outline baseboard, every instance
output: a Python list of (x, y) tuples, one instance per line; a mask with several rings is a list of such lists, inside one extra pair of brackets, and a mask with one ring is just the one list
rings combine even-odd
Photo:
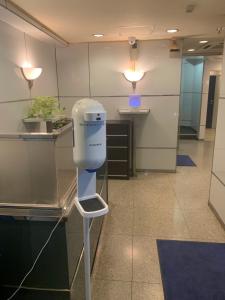
[(176, 169), (174, 170), (160, 169), (136, 169), (137, 172), (145, 172), (160, 173), (176, 173)]
[(225, 231), (225, 224), (217, 212), (213, 206), (209, 201), (208, 204), (209, 208), (210, 208), (217, 219)]

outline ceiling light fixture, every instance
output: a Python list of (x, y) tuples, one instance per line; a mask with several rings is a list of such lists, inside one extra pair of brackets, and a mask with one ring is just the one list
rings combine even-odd
[(104, 34), (97, 33), (99, 34), (93, 34), (93, 36), (99, 38), (104, 36)]
[(209, 42), (206, 40), (202, 40), (198, 42), (201, 44), (205, 44)]
[(190, 52), (194, 52), (196, 50), (194, 49), (189, 49), (186, 51)]
[(33, 85), (33, 81), (38, 78), (41, 74), (42, 72), (42, 68), (38, 67), (34, 67), (28, 66), (30, 67), (23, 67), (22, 66), (21, 71), (24, 77), (28, 82), (29, 88), (31, 89)]
[(168, 32), (166, 33), (176, 33), (180, 30), (177, 28), (173, 28), (165, 30)]

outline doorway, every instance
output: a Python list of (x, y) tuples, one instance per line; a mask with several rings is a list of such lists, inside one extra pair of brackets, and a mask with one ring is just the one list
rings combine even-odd
[(182, 62), (181, 92), (180, 103), (180, 110), (179, 133), (179, 139), (196, 139), (198, 138), (200, 119), (201, 108), (202, 90), (203, 79), (204, 61), (204, 57), (200, 56), (196, 56), (192, 57), (191, 56), (187, 57), (183, 57)]
[(219, 88), (220, 79), (220, 75), (210, 75), (209, 81), (208, 100), (207, 108), (206, 127), (208, 129), (215, 129), (216, 127), (217, 118), (218, 108)]

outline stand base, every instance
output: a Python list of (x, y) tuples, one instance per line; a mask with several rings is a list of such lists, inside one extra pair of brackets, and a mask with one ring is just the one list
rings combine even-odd
[(101, 196), (98, 194), (96, 194), (92, 196), (83, 197), (85, 198), (80, 198), (76, 197), (75, 200), (75, 204), (78, 210), (83, 217), (84, 218), (93, 218), (102, 216), (108, 213), (109, 209), (108, 206)]

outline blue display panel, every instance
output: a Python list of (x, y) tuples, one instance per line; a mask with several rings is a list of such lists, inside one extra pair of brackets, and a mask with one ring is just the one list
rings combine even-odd
[(129, 98), (129, 106), (135, 108), (137, 108), (141, 106), (141, 96), (139, 95), (130, 95)]

